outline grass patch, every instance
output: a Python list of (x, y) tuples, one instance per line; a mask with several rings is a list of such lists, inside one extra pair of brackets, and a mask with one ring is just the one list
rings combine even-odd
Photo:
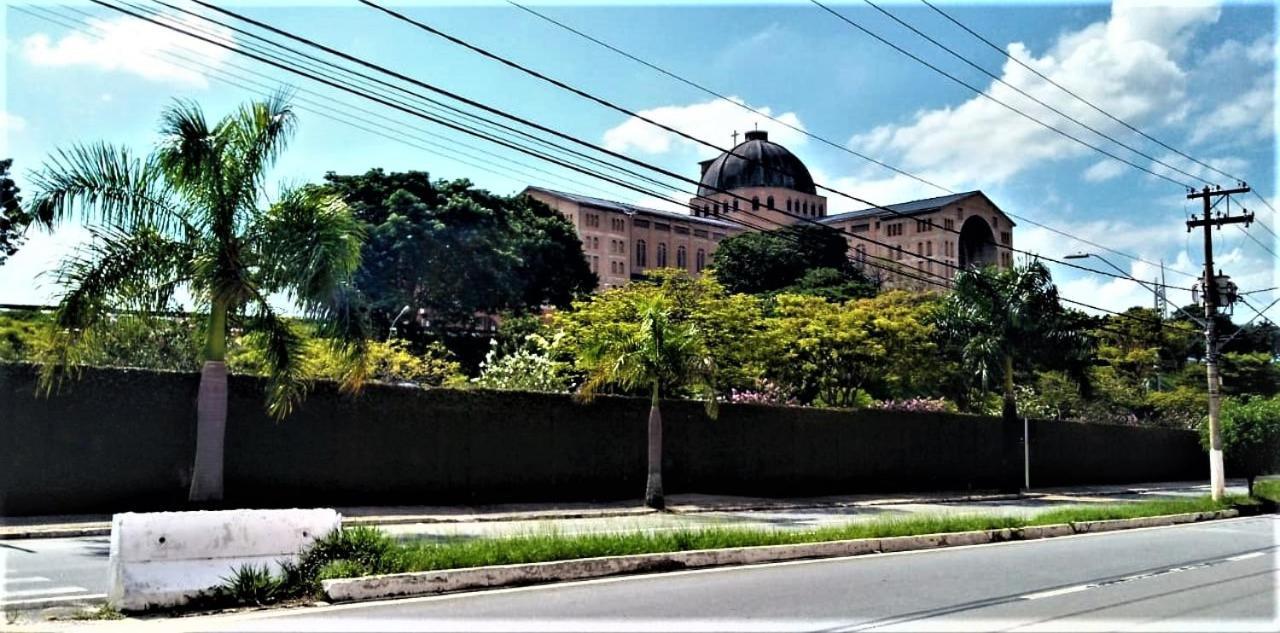
[(100, 621), (119, 620), (124, 618), (124, 615), (119, 611), (110, 607), (111, 606), (105, 604), (95, 609), (75, 614), (69, 619), (77, 621)]
[(1268, 501), (1272, 503), (1280, 503), (1280, 479), (1275, 478), (1267, 479), (1260, 478), (1254, 481), (1253, 492), (1253, 496), (1260, 500)]
[[(321, 580), (380, 574), (533, 563), (599, 557), (757, 546), (797, 544), (1012, 528), (1073, 522), (1132, 518), (1220, 510), (1249, 501), (1243, 497), (1230, 497), (1217, 504), (1208, 497), (1180, 499), (1158, 499), (1118, 504), (1069, 506), (1028, 516), (949, 514), (895, 516), (805, 530), (792, 530), (733, 527), (707, 527), (655, 532), (640, 531), (588, 534), (561, 534), (553, 531), (489, 538), (443, 541), (396, 541), (375, 528), (359, 527), (338, 530), (317, 541), (294, 565), (286, 565), (279, 577), (254, 569), (240, 569), (215, 593), (219, 602), (229, 605), (255, 605), (319, 595)], [(1280, 481), (1274, 481), (1277, 490), (1280, 494)]]

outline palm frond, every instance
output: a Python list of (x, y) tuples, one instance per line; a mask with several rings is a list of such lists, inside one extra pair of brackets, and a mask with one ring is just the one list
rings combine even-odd
[(343, 200), (312, 187), (284, 191), (280, 200), (259, 216), (249, 232), (249, 240), (254, 252), (254, 263), (262, 272), (262, 282), (267, 292), (283, 292), (305, 307), (313, 303), (326, 300), (338, 288), (349, 282), (359, 265), (363, 230)]
[(256, 334), (248, 340), (260, 347), (267, 366), (267, 412), (278, 420), (287, 417), (306, 394), (310, 385), (305, 375), (304, 338), (261, 297), (255, 303), (254, 310), (245, 320), (245, 327)]
[(123, 229), (150, 227), (167, 234), (191, 228), (190, 211), (182, 201), (175, 197), (164, 175), (164, 171), (155, 157), (137, 158), (126, 149), (102, 143), (91, 145), (78, 145), (55, 152), (42, 168), (31, 175), (36, 192), (30, 202), (29, 211), (41, 223), (48, 227), (77, 217), (84, 223)]
[(240, 209), (251, 212), (257, 204), (267, 171), (285, 148), (296, 127), (296, 115), (291, 105), (292, 90), (282, 88), (265, 99), (243, 105), (237, 111), (220, 122), (216, 133), (226, 149), (223, 155), (226, 191)]

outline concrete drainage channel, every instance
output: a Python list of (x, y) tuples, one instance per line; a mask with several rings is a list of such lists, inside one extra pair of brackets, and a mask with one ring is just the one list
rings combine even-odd
[(406, 573), (322, 581), (324, 592), (330, 601), (343, 602), (424, 596), (462, 591), (597, 578), (621, 575), (838, 557), (1039, 539), (1137, 528), (1158, 527), (1237, 517), (1240, 511), (1231, 510), (1150, 517), (952, 533), (797, 544), (620, 556), (462, 569)]

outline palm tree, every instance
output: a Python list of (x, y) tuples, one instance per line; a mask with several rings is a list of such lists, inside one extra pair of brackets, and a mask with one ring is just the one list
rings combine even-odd
[(319, 324), (319, 330), (351, 364), (343, 386), (352, 390), (362, 381), (364, 319), (346, 286), (358, 264), (362, 232), (343, 201), (310, 188), (282, 190), (276, 201), (263, 210), (265, 174), (286, 145), (297, 123), (287, 95), (282, 92), (264, 100), (246, 104), (211, 126), (197, 104), (179, 100), (165, 110), (160, 121), (161, 140), (153, 153), (139, 158), (124, 148), (105, 144), (79, 145), (54, 153), (33, 179), (37, 190), (30, 209), (44, 226), (78, 220), (89, 227), (93, 240), (60, 266), (56, 278), (63, 291), (56, 313), (57, 330), (42, 380), (47, 391), (60, 368), (66, 367), (113, 311), (124, 309), (150, 313), (173, 308), (175, 290), (186, 289), (204, 315), (204, 345), (197, 403), (197, 435), (189, 498), (192, 502), (215, 502), (223, 496), (223, 451), (227, 405), (226, 340), (231, 324), (256, 335), (268, 364), (268, 411), (278, 419), (284, 417), (306, 392), (301, 367), (302, 338), (268, 299), (283, 298)]
[(658, 294), (639, 299), (635, 306), (636, 320), (632, 322), (615, 322), (596, 328), (580, 344), (578, 363), (588, 373), (578, 395), (587, 401), (605, 387), (614, 386), (624, 391), (648, 391), (651, 397), (648, 424), (645, 505), (657, 509), (664, 508), (662, 476), (662, 422), (660, 404), (663, 395), (684, 388), (696, 389), (705, 397), (707, 414), (714, 418), (717, 412), (717, 403), (714, 394), (714, 364), (698, 331), (692, 324), (673, 321), (671, 305)]
[(1073, 372), (1081, 367), (1089, 346), (1081, 321), (1062, 307), (1049, 270), (1041, 263), (1037, 261), (1007, 269), (963, 269), (956, 274), (952, 291), (935, 317), (939, 332), (960, 348), (964, 364), (971, 370), (985, 389), (996, 376), (1001, 380), (1003, 399), (1002, 414), (1005, 438), (1015, 443), (1022, 431), (1018, 423), (1014, 387), (1016, 365), (1033, 362), (1042, 367), (1062, 366)]

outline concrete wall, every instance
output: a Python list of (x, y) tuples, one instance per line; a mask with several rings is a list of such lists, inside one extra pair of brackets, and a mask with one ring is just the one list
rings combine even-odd
[[(250, 377), (232, 377), (226, 458), (227, 500), (234, 507), (267, 507), (471, 503), (639, 498), (644, 482), (646, 399), (602, 398), (587, 406), (562, 395), (417, 389), (370, 385), (358, 399), (340, 395), (332, 385), (320, 383), (294, 415), (279, 423), (264, 414), (261, 382)], [(990, 489), (1009, 476), (1007, 457), (1015, 457), (1020, 477), (1020, 449), (1003, 440), (999, 420), (969, 416), (868, 411), (852, 412), (725, 405), (718, 420), (706, 419), (698, 403), (672, 402), (664, 405), (667, 491), (800, 496), (842, 493)], [(37, 397), (33, 367), (0, 365), (0, 516), (181, 508), (190, 474), (197, 375), (91, 368), (50, 398)], [(1205, 462), (1193, 432), (1037, 421), (1032, 430), (1033, 484), (1118, 483), (1199, 478)]]

